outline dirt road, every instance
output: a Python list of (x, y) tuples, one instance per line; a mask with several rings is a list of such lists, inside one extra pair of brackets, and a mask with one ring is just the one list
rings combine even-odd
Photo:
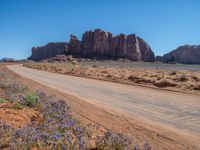
[(24, 77), (29, 78), (42, 84), (44, 84), (61, 91), (69, 93), (84, 99), (92, 103), (97, 104), (106, 108), (117, 111), (131, 118), (135, 116), (145, 119), (152, 122), (157, 123), (172, 129), (188, 134), (195, 136), (200, 139), (200, 97), (178, 93), (136, 86), (132, 86), (109, 82), (77, 77), (57, 74), (23, 67), (19, 65), (14, 65), (12, 66), (7, 66), (10, 70)]

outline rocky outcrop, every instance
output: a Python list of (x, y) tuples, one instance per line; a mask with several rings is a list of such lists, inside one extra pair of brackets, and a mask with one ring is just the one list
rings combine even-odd
[(79, 56), (77, 57), (81, 56), (81, 41), (78, 40), (76, 36), (72, 35), (70, 35), (70, 41), (68, 45), (68, 49), (69, 53), (75, 56)]
[(153, 52), (148, 44), (142, 39), (138, 37), (134, 34), (128, 35), (122, 34), (115, 36), (113, 36), (111, 32), (106, 32), (100, 29), (97, 29), (93, 31), (88, 31), (83, 34), (82, 41), (82, 57), (93, 58), (99, 58), (103, 59), (107, 58), (114, 59), (122, 58), (126, 58), (130, 60), (137, 61), (141, 60), (146, 61), (154, 61), (155, 57)]
[[(50, 45), (49, 44), (43, 47), (41, 47), (33, 48), (32, 53), (32, 57), (31, 55), (30, 59), (37, 60), (45, 59), (49, 57), (53, 57), (59, 54), (65, 53), (64, 52), (67, 47), (67, 51), (66, 54), (75, 56), (76, 57), (90, 58), (101, 59), (114, 59), (125, 58), (134, 61), (154, 61), (155, 57), (153, 52), (148, 44), (142, 39), (134, 34), (127, 35), (123, 34), (118, 35), (114, 36), (110, 32), (106, 32), (100, 29), (97, 29), (93, 31), (88, 31), (84, 33), (82, 37), (82, 41), (79, 41), (76, 36), (72, 35), (70, 37), (70, 41), (67, 45), (66, 43), (60, 47), (56, 46)], [(58, 51), (57, 53), (55, 52)]]
[(150, 61), (150, 62), (155, 60), (155, 56), (152, 50), (148, 44), (142, 39), (139, 37), (137, 37), (137, 38), (139, 42), (139, 46), (141, 51), (142, 59), (144, 61)]
[(183, 45), (185, 46), (181, 46), (167, 54), (166, 53), (163, 57), (163, 62), (166, 63), (174, 62), (186, 64), (200, 64), (200, 45), (196, 46), (198, 45)]
[(51, 58), (57, 55), (65, 53), (67, 45), (67, 43), (65, 42), (62, 42), (58, 43), (48, 43), (47, 45), (38, 47), (33, 47), (32, 50), (32, 54), (28, 59), (37, 61), (49, 58)]
[(159, 62), (163, 62), (164, 61), (163, 56), (156, 56), (155, 59), (155, 61)]

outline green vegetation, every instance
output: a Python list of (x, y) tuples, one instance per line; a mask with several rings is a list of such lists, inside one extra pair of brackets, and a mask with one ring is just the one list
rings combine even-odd
[(17, 104), (14, 104), (12, 108), (19, 110), (21, 110), (25, 107), (21, 104), (19, 103), (15, 103)]
[(2, 103), (6, 102), (6, 100), (2, 98), (0, 98), (0, 103)]
[(30, 93), (26, 96), (25, 100), (25, 104), (30, 107), (36, 106), (38, 104), (38, 100), (39, 98), (36, 94), (32, 93)]

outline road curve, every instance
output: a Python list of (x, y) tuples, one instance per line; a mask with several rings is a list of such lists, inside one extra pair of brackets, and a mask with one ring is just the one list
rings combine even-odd
[(7, 66), (10, 70), (22, 76), (52, 87), (56, 88), (59, 90), (65, 91), (76, 96), (86, 99), (90, 101), (106, 107), (119, 110), (125, 114), (129, 116), (138, 116), (172, 128), (180, 131), (184, 133), (188, 133), (195, 136), (200, 137), (200, 97), (178, 93), (141, 87), (137, 86), (133, 86), (116, 83), (85, 78), (71, 76), (58, 74), (27, 68), (20, 65), (13, 65), (11, 66)]

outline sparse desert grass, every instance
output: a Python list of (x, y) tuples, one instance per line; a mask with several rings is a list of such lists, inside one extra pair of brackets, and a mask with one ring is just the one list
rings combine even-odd
[(38, 100), (39, 98), (36, 94), (32, 93), (30, 93), (26, 96), (25, 100), (25, 104), (28, 106), (33, 107), (37, 105), (38, 104)]
[(7, 101), (3, 98), (0, 98), (0, 103), (3, 103)]
[[(90, 66), (90, 62), (84, 63), (78, 63), (74, 64), (70, 62), (65, 63), (28, 63), (24, 65), (31, 68), (32, 68), (50, 71), (51, 72), (73, 75), (108, 80), (120, 82), (133, 83), (140, 84), (148, 86), (153, 86), (158, 88), (167, 89), (178, 91), (191, 92), (199, 93), (200, 77), (200, 71), (185, 70), (175, 69), (177, 70), (169, 69), (165, 69), (165, 65), (162, 70), (162, 68), (148, 67), (148, 64), (139, 63), (132, 68), (130, 63), (128, 66), (118, 63), (114, 65), (114, 64), (108, 62), (108, 66), (106, 62), (102, 63), (102, 62), (98, 63), (97, 61), (95, 64), (92, 61)], [(137, 67), (142, 64), (146, 67)], [(180, 65), (176, 65), (176, 69), (177, 67)]]

